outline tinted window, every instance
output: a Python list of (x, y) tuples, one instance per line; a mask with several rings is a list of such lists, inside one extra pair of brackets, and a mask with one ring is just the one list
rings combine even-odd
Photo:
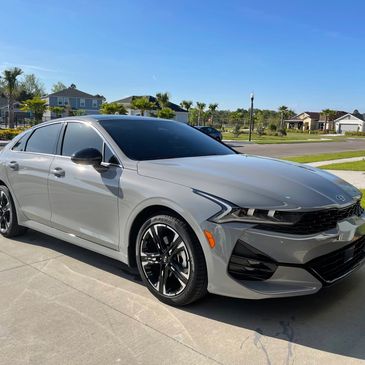
[(28, 152), (34, 152), (52, 154), (56, 153), (56, 148), (59, 134), (62, 126), (59, 122), (58, 124), (54, 124), (36, 129), (30, 137), (26, 145), (26, 149), (24, 149)]
[(100, 123), (111, 136), (125, 154), (130, 158), (136, 160), (146, 160), (176, 158), (187, 157), (235, 154), (231, 149), (216, 141), (192, 127), (178, 122), (159, 120), (117, 120), (113, 119), (100, 121)]
[(24, 151), (25, 149), (25, 147), (29, 133), (27, 133), (27, 134), (20, 138), (14, 145), (12, 149), (12, 150), (19, 151)]
[(97, 149), (102, 153), (103, 142), (101, 138), (94, 129), (90, 126), (86, 124), (80, 123), (68, 123), (65, 133), (63, 143), (62, 151), (62, 155), (69, 156), (83, 149), (88, 148), (93, 148)]

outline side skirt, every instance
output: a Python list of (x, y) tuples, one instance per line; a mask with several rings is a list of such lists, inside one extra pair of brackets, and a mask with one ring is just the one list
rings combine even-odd
[(122, 262), (128, 265), (128, 258), (120, 252), (108, 248), (83, 239), (76, 236), (45, 225), (31, 220), (22, 221), (21, 225), (59, 239), (67, 242), (81, 247), (98, 253), (117, 260)]

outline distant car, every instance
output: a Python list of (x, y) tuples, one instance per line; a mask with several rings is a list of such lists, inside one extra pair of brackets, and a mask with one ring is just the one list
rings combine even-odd
[(219, 141), (222, 141), (222, 133), (217, 130), (214, 128), (206, 126), (195, 126), (196, 129), (198, 129), (204, 133), (215, 139)]

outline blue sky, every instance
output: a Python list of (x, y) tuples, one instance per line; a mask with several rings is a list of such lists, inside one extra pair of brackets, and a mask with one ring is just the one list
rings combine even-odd
[(168, 91), (175, 102), (187, 99), (209, 103), (218, 102), (221, 108), (248, 107), (250, 91), (254, 90), (256, 107), (277, 109), (282, 103), (297, 111), (330, 108), (351, 111), (356, 108), (365, 113), (365, 28), (364, 23), (365, 1), (316, 0), (296, 1), (291, 0), (219, 1), (112, 0), (94, 1), (69, 0), (55, 1), (1, 0), (0, 70), (15, 65), (23, 68), (25, 72), (37, 74), (49, 90), (54, 82), (61, 81), (68, 85), (74, 82), (79, 89), (92, 93), (101, 93), (110, 101), (134, 94), (154, 94), (160, 91)]

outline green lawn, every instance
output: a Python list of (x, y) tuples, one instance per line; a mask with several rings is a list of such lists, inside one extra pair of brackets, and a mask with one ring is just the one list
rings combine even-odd
[(358, 161), (343, 163), (337, 163), (320, 166), (321, 169), (333, 170), (337, 170), (356, 171), (365, 171), (365, 160), (360, 160), (362, 161)]
[[(342, 141), (346, 139), (342, 136), (328, 137), (326, 135), (320, 134), (294, 133), (288, 133), (287, 136), (281, 137), (282, 136), (266, 135), (260, 136), (256, 134), (252, 134), (252, 139), (255, 143), (262, 144), (294, 143), (319, 142), (323, 142)], [(242, 134), (238, 137), (235, 137), (233, 133), (229, 132), (223, 132), (223, 139), (230, 140), (244, 141), (248, 141), (248, 134)]]
[(358, 157), (360, 157), (365, 156), (365, 150), (361, 150), (357, 151), (349, 151), (333, 153), (327, 153), (312, 155), (296, 156), (283, 158), (283, 159), (295, 162), (302, 163), (306, 163), (323, 161), (327, 161), (345, 158)]
[(363, 195), (361, 202), (362, 207), (364, 207), (365, 209), (365, 189), (363, 189), (360, 191), (364, 194)]

